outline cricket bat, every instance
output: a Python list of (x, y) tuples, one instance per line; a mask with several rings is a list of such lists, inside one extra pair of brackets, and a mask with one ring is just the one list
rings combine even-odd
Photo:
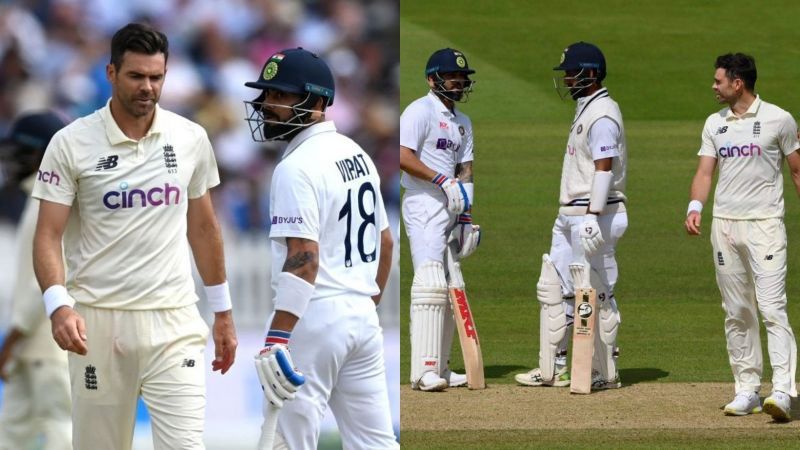
[(268, 403), (267, 407), (269, 410), (266, 418), (262, 425), (262, 431), (258, 446), (258, 450), (271, 450), (274, 448), (274, 444), (277, 427), (278, 414), (280, 409)]
[(571, 393), (582, 394), (589, 394), (591, 390), (592, 361), (594, 346), (594, 339), (596, 319), (596, 291), (589, 284), (588, 270), (584, 272), (584, 266), (579, 264), (569, 266), (576, 286), (575, 290), (576, 298), (573, 335), (571, 371)]
[(466, 371), (468, 389), (485, 389), (484, 369), (479, 339), (468, 301), (459, 263), (454, 256), (458, 252), (452, 247), (456, 242), (452, 242), (448, 245), (446, 254), (449, 276), (449, 296), (459, 337)]

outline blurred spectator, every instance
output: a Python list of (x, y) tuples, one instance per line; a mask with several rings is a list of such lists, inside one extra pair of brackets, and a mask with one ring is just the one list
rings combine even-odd
[[(382, 174), (383, 193), (390, 211), (399, 209), (397, 138), (398, 130), (399, 2), (395, 0), (312, 0), (304, 2), (293, 0), (18, 0), (0, 4), (0, 132), (4, 131), (15, 117), (23, 111), (55, 106), (79, 117), (103, 106), (111, 93), (105, 75), (110, 37), (114, 30), (131, 21), (150, 21), (169, 36), (171, 46), (162, 105), (204, 125), (212, 141), (220, 168), (223, 184), (214, 193), (221, 221), (235, 232), (261, 231), (270, 225), (267, 216), (270, 181), (268, 177), (282, 148), (275, 145), (259, 145), (251, 141), (242, 100), (253, 94), (242, 86), (272, 53), (280, 49), (301, 46), (317, 53), (329, 63), (336, 78), (336, 103), (328, 111), (344, 134), (352, 136), (372, 157)], [(0, 170), (0, 220), (16, 222), (24, 202), (24, 194), (5, 184)]]

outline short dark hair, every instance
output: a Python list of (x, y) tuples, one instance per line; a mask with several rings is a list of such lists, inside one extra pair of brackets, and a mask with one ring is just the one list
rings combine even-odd
[(725, 69), (727, 77), (732, 80), (737, 79), (741, 79), (744, 83), (745, 87), (748, 91), (753, 92), (757, 77), (757, 73), (755, 61), (752, 56), (741, 53), (729, 54), (719, 56), (716, 60), (715, 66), (716, 70), (720, 68)]
[(166, 63), (169, 52), (169, 48), (168, 40), (165, 34), (146, 24), (134, 23), (130, 23), (117, 31), (112, 38), (111, 45), (111, 62), (118, 71), (121, 65), (124, 53), (127, 51), (152, 55), (159, 53), (164, 53)]

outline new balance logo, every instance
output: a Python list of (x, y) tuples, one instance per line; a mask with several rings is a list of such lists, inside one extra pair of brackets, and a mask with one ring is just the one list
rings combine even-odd
[(183, 359), (183, 361), (181, 365), (181, 367), (195, 367), (195, 360), (193, 359)]
[(100, 157), (96, 166), (95, 171), (108, 170), (114, 168), (118, 165), (118, 155), (110, 155), (106, 157)]
[(96, 369), (93, 365), (88, 365), (85, 369), (85, 386), (87, 390), (97, 390), (98, 388)]
[(726, 126), (722, 126), (724, 127), (719, 127), (716, 132), (715, 135), (723, 134), (727, 132), (728, 127)]
[(765, 257), (766, 262), (767, 261), (769, 261), (773, 260), (773, 256), (775, 255), (770, 254)]

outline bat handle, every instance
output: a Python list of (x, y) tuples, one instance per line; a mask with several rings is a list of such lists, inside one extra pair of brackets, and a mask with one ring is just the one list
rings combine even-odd
[(277, 426), (278, 414), (281, 409), (274, 406), (270, 403), (267, 404), (267, 415), (262, 426), (261, 435), (258, 446), (258, 450), (273, 450)]

